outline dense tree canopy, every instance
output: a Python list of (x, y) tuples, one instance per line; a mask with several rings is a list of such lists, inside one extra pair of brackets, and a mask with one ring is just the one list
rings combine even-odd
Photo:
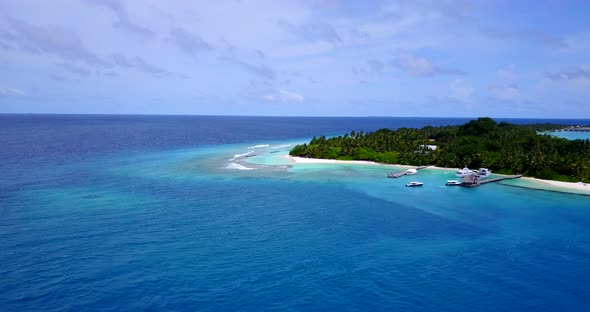
[[(529, 125), (516, 125), (503, 122), (498, 124), (492, 118), (479, 118), (460, 126), (426, 127), (419, 129), (401, 128), (396, 130), (382, 129), (372, 133), (353, 132), (337, 137), (315, 137), (307, 144), (295, 146), (289, 153), (294, 156), (329, 159), (354, 160), (367, 160), (391, 164), (422, 165), (435, 165), (445, 167), (460, 167), (467, 166), (471, 168), (487, 167), (497, 173), (504, 173), (508, 174), (521, 173), (527, 176), (566, 181), (579, 181), (590, 182), (590, 140), (568, 140), (547, 135), (539, 135), (537, 131), (558, 129), (564, 126), (547, 124)], [(429, 145), (437, 145), (434, 151)]]

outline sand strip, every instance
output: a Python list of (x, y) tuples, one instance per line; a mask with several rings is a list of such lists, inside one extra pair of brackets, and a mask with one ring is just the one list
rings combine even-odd
[[(288, 155), (284, 156), (289, 160), (290, 163), (297, 164), (341, 164), (364, 165), (370, 165), (385, 166), (403, 168), (415, 168), (416, 166), (401, 165), (395, 164), (383, 164), (370, 161), (346, 160), (324, 159), (297, 157)], [(583, 183), (565, 182), (526, 177), (522, 177), (523, 180), (528, 180), (532, 182), (535, 182), (539, 189), (543, 189), (543, 186), (550, 187), (555, 187), (567, 190), (581, 191), (590, 193), (590, 183)], [(432, 169), (450, 171), (458, 170), (455, 168), (449, 168), (430, 166), (426, 169)], [(534, 186), (530, 186), (535, 188)]]

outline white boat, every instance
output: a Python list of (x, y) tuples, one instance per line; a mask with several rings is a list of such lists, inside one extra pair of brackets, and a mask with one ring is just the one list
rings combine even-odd
[(414, 187), (423, 186), (423, 183), (419, 182), (417, 182), (413, 181), (415, 182), (411, 182), (407, 184), (406, 183), (406, 187)]
[(397, 178), (408, 175), (413, 175), (417, 173), (417, 169), (407, 169), (406, 171), (397, 173), (392, 173), (388, 174), (388, 178)]
[(457, 170), (456, 175), (456, 177), (458, 177), (462, 178), (466, 176), (472, 175), (474, 174), (473, 171), (466, 167), (465, 167), (462, 169)]
[(492, 173), (491, 170), (490, 170), (486, 168), (480, 168), (477, 174), (480, 177), (484, 177), (484, 178), (489, 176)]
[(447, 186), (456, 186), (461, 185), (461, 182), (456, 180), (449, 180), (444, 184)]
[(409, 169), (407, 170), (406, 171), (406, 175), (413, 175), (417, 173), (417, 170), (415, 169)]

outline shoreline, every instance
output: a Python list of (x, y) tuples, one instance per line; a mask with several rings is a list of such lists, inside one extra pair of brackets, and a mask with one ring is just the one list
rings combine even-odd
[[(391, 166), (399, 166), (395, 164), (384, 164), (371, 161), (357, 160), (345, 160), (329, 159), (309, 158), (286, 155), (284, 156), (290, 161), (288, 162), (299, 164), (347, 164), (368, 165)], [(398, 165), (401, 166), (403, 165)], [(410, 167), (412, 166), (407, 166)]]
[(537, 178), (529, 177), (522, 177), (523, 180), (534, 182), (539, 184), (553, 187), (562, 188), (573, 190), (590, 192), (590, 183), (574, 182), (567, 182), (552, 180), (546, 180)]
[[(409, 168), (415, 168), (416, 166), (393, 164), (384, 164), (371, 161), (353, 160), (320, 159), (314, 158), (294, 157), (296, 156), (285, 155), (289, 162), (295, 164), (340, 164), (363, 165), (384, 166), (388, 167)], [(567, 182), (552, 180), (547, 180), (530, 177), (521, 177), (523, 181), (531, 182), (534, 184), (529, 187), (545, 190), (554, 190), (547, 187), (549, 187), (561, 189), (567, 192), (567, 190), (574, 191), (580, 191), (590, 193), (590, 183), (572, 182)], [(430, 169), (450, 171), (454, 171), (458, 168), (449, 168), (433, 166), (429, 166), (425, 169)], [(573, 194), (580, 194), (575, 192), (569, 192)], [(501, 176), (501, 174), (495, 174)]]
[[(309, 158), (285, 155), (285, 159), (286, 157), (290, 163), (299, 164), (344, 164), (369, 165), (390, 167), (411, 168), (416, 168), (417, 166), (397, 164), (387, 164), (370, 161), (360, 160), (345, 160), (327, 159)], [(427, 166), (427, 169), (445, 170), (450, 171), (455, 171), (459, 168), (451, 168), (439, 167), (431, 165), (432, 166)]]

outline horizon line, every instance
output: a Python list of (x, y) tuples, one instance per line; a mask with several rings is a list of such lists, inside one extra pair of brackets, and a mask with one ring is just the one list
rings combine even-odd
[(583, 118), (565, 117), (503, 117), (481, 116), (473, 116), (469, 117), (461, 116), (385, 116), (374, 116), (370, 115), (364, 116), (325, 116), (283, 115), (229, 115), (207, 114), (178, 114), (172, 113), (168, 114), (164, 113), (153, 114), (131, 113), (12, 113), (0, 112), (0, 115), (55, 115), (78, 116), (155, 116), (153, 117), (160, 116), (195, 117), (253, 117), (276, 118), (425, 118), (423, 119), (444, 118), (471, 119), (484, 118), (486, 117), (494, 119), (540, 119), (563, 120), (590, 120), (590, 117)]

